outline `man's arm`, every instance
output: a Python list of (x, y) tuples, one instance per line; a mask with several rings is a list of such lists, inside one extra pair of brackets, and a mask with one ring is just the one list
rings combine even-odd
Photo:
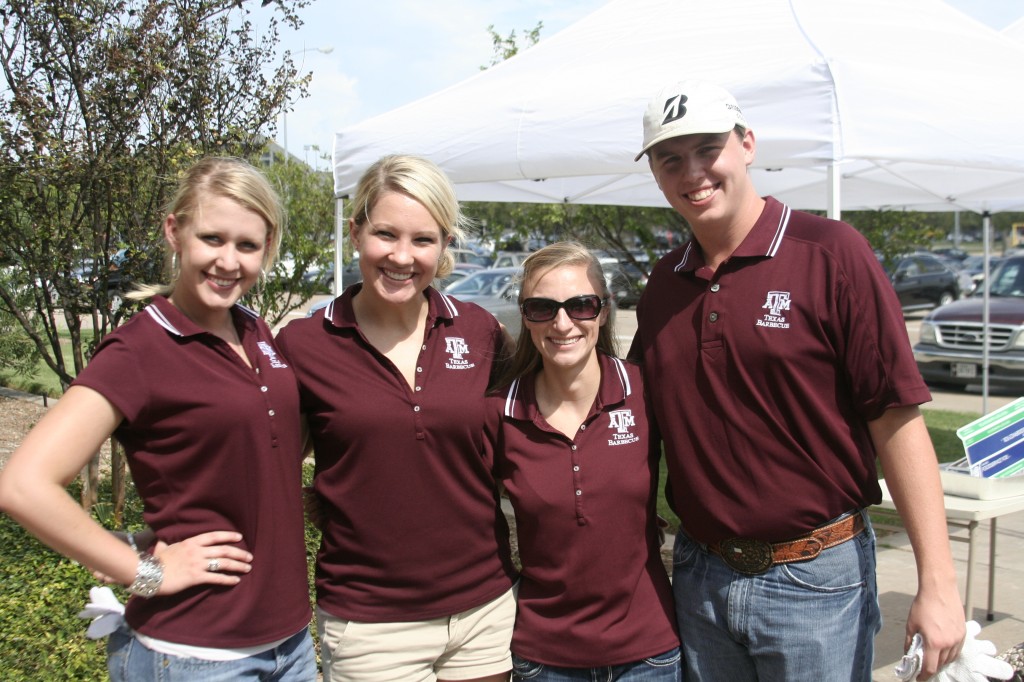
[(920, 632), (925, 643), (925, 654), (919, 680), (925, 680), (958, 656), (965, 634), (965, 620), (952, 559), (936, 455), (919, 408), (915, 407), (890, 408), (879, 418), (869, 423), (869, 430), (882, 466), (887, 485), (913, 547), (918, 576), (918, 590), (908, 616), (905, 649), (915, 632)]

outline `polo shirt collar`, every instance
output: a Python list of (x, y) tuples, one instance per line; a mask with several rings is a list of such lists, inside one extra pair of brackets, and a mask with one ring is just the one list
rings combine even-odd
[[(599, 413), (609, 406), (614, 406), (622, 403), (639, 387), (633, 386), (623, 360), (610, 356), (598, 351), (598, 357), (601, 369), (601, 380), (595, 402), (589, 414)], [(506, 391), (505, 397), (504, 416), (508, 418), (533, 421), (540, 415), (537, 403), (535, 388), (538, 371), (515, 380)]]
[[(776, 256), (781, 245), (791, 214), (791, 208), (768, 195), (761, 214), (743, 241), (729, 258), (740, 257), (767, 258)], [(692, 238), (685, 246), (679, 261), (674, 267), (675, 272), (689, 272), (705, 265), (702, 253), (696, 240)]]
[[(156, 323), (170, 333), (183, 338), (211, 333), (209, 331), (199, 326), (190, 319), (164, 296), (153, 296), (150, 304), (143, 309)], [(231, 310), (235, 324), (247, 330), (255, 329), (255, 320), (259, 318), (256, 312), (239, 304), (235, 304)]]
[[(363, 288), (363, 282), (350, 285), (346, 290), (323, 309), (323, 316), (330, 324), (337, 328), (358, 328), (351, 299)], [(450, 321), (460, 315), (451, 298), (430, 286), (426, 290), (429, 304), (428, 317), (428, 327), (432, 327), (439, 322)]]

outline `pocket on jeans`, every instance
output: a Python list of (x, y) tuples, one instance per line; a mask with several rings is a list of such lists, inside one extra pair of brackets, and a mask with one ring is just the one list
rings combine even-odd
[(837, 593), (859, 589), (865, 585), (866, 579), (867, 562), (859, 538), (854, 538), (842, 544), (823, 551), (815, 559), (782, 565), (782, 572), (794, 585), (818, 592)]
[(533, 662), (520, 657), (512, 653), (513, 679), (522, 679), (526, 680), (535, 678), (543, 672), (545, 665)]
[(677, 533), (673, 548), (673, 563), (674, 567), (682, 567), (693, 562), (694, 559), (701, 550), (698, 544), (686, 535), (681, 533)]
[(678, 664), (681, 659), (681, 649), (677, 647), (673, 649), (656, 656), (646, 658), (642, 661), (647, 665), (660, 668), (672, 666)]

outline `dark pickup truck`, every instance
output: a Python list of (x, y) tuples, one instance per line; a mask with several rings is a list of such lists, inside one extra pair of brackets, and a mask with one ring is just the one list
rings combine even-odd
[(920, 329), (920, 339), (913, 349), (919, 370), (927, 383), (942, 387), (963, 386), (982, 382), (983, 345), (988, 344), (989, 382), (992, 386), (1024, 387), (1024, 256), (1011, 256), (1002, 261), (992, 272), (989, 293), (989, 322), (987, 330), (983, 324), (983, 294), (980, 287), (968, 297), (934, 309), (923, 319)]

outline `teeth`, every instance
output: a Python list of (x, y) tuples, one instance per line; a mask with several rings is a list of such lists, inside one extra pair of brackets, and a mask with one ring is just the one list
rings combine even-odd
[(714, 188), (708, 188), (688, 195), (691, 200), (696, 201), (700, 201), (705, 199), (711, 196), (714, 192)]
[(413, 274), (411, 273), (401, 273), (385, 270), (385, 275), (390, 278), (396, 280), (400, 281), (404, 281), (412, 278)]
[(230, 286), (234, 284), (235, 280), (231, 279), (221, 279), (213, 277), (209, 277), (210, 281), (219, 286), (226, 287)]
[(578, 338), (566, 339), (551, 339), (551, 341), (554, 345), (565, 346), (573, 345), (579, 342), (580, 339)]

